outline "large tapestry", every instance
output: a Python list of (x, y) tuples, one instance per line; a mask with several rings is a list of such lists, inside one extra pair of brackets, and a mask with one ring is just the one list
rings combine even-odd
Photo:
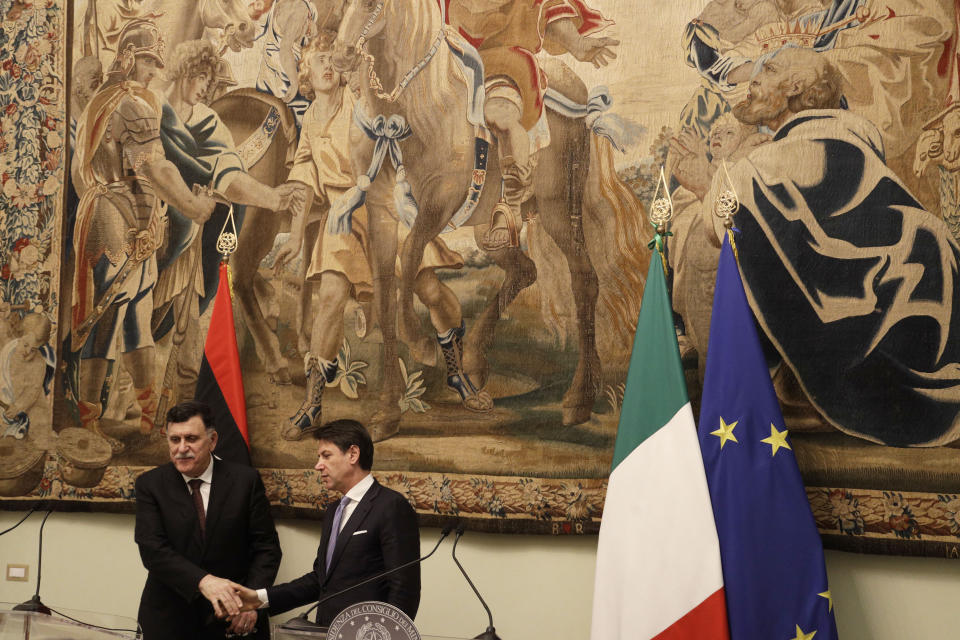
[(960, 237), (960, 98), (957, 3), (951, 0), (718, 0), (638, 5), (634, 0), (85, 0), (36, 3), (0, 0), (0, 494), (7, 509), (49, 499), (69, 508), (131, 510), (135, 476), (167, 458), (162, 419), (167, 407), (195, 393), (223, 256), (228, 258), (253, 457), (278, 513), (316, 518), (330, 498), (319, 481), (312, 432), (325, 421), (351, 417), (367, 424), (377, 444), (374, 470), (379, 480), (406, 495), (428, 525), (456, 517), (488, 531), (573, 534), (597, 532), (653, 232), (647, 211), (655, 197), (669, 197), (667, 252), (677, 337), (695, 410), (703, 374), (722, 221), (716, 214), (733, 201), (742, 272), (815, 517), (827, 544), (844, 549), (951, 556), (960, 554)]

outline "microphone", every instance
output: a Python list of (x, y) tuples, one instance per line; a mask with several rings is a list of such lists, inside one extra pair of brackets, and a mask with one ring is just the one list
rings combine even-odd
[(381, 579), (401, 570), (425, 560), (434, 554), (442, 542), (453, 530), (456, 525), (455, 523), (449, 523), (442, 529), (440, 537), (431, 551), (423, 556), (379, 573), (322, 598), (305, 612), (289, 620), (281, 625), (281, 629), (290, 630), (315, 629), (321, 626), (308, 620), (308, 615), (324, 603), (358, 587)]
[(464, 526), (460, 525), (457, 529), (452, 551), (452, 556), (454, 561), (481, 603), (487, 613), (488, 619), (488, 626), (486, 630), (474, 638), (474, 640), (501, 640), (497, 634), (493, 622), (492, 613), (476, 587), (459, 561), (456, 556), (456, 547), (459, 540), (465, 532)]
[(13, 610), (18, 611), (33, 612), (48, 615), (52, 614), (50, 608), (43, 604), (40, 598), (41, 571), (42, 569), (42, 542), (43, 528), (48, 518), (51, 514), (53, 510), (48, 510), (44, 517), (40, 526), (39, 533), (37, 573), (36, 590), (34, 596), (29, 600), (13, 607)]

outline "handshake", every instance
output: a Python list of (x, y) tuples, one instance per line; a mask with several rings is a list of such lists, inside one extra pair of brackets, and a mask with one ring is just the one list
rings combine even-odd
[(255, 590), (222, 578), (208, 574), (200, 582), (198, 587), (202, 595), (209, 600), (217, 617), (224, 619), (229, 623), (228, 632), (239, 635), (246, 635), (254, 632), (257, 618), (256, 610), (262, 605)]

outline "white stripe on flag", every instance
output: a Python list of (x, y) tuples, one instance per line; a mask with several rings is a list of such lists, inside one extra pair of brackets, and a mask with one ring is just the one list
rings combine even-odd
[(595, 640), (633, 639), (640, 640), (653, 637), (680, 619), (723, 586), (718, 542), (705, 474), (691, 408), (688, 402), (660, 429), (629, 454), (611, 473), (599, 537), (591, 638)]

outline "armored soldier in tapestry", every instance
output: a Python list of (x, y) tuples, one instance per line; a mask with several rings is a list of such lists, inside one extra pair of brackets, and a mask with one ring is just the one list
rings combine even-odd
[(119, 352), (140, 409), (140, 431), (146, 434), (153, 430), (157, 400), (153, 385), (156, 357), (150, 322), (158, 273), (156, 253), (165, 239), (168, 205), (175, 206), (192, 219), (204, 223), (215, 206), (210, 196), (192, 194), (172, 163), (166, 159), (160, 140), (160, 103), (148, 86), (164, 65), (164, 39), (155, 24), (147, 20), (130, 21), (118, 38), (118, 51), (104, 81), (82, 113), (78, 125), (72, 178), (79, 197), (74, 232), (75, 264), (69, 344), (77, 384), (74, 389), (81, 426), (108, 441), (114, 451), (121, 451), (124, 443), (101, 430), (103, 386)]

